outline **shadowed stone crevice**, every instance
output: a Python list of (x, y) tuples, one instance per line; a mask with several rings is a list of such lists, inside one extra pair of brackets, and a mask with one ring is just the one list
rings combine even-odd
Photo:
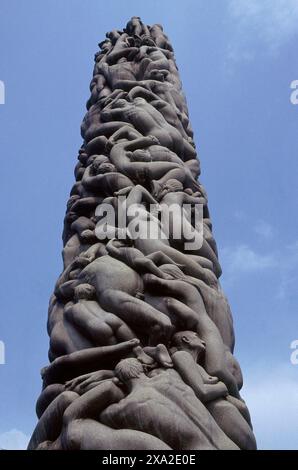
[(137, 17), (133, 17), (123, 30), (109, 31), (96, 54), (86, 114), (81, 125), (82, 144), (75, 169), (75, 181), (68, 200), (63, 233), (63, 271), (59, 277), (50, 300), (47, 328), (50, 339), (49, 358), (50, 364), (42, 369), (43, 388), (36, 407), (38, 419), (28, 449), (100, 449), (113, 450), (160, 449), (189, 450), (214, 449), (254, 449), (256, 445), (248, 410), (239, 392), (243, 381), (240, 367), (233, 354), (234, 334), (231, 310), (219, 282), (221, 270), (209, 212), (206, 192), (200, 180), (200, 168), (186, 104), (171, 44), (160, 25), (147, 26)]

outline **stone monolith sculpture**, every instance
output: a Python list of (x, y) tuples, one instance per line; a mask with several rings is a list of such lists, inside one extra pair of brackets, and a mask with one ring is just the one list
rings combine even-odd
[(256, 445), (247, 408), (239, 393), (242, 385), (241, 369), (233, 354), (234, 334), (230, 308), (218, 281), (221, 271), (208, 208), (206, 192), (199, 179), (200, 170), (187, 108), (171, 44), (160, 25), (147, 26), (137, 17), (133, 17), (124, 29), (111, 31), (99, 45), (101, 51), (96, 53), (93, 77), (90, 86), (91, 94), (81, 128), (83, 141), (75, 170), (75, 181), (68, 200), (63, 233), (63, 271), (58, 279), (49, 305), (48, 330), (50, 338), (49, 365), (42, 370), (43, 388), (36, 407), (39, 420), (29, 444), (29, 449), (134, 449), (200, 450), (205, 449), (254, 449)]

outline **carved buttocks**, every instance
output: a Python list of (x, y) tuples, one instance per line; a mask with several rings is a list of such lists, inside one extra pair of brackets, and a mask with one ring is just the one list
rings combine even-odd
[[(56, 283), (49, 307), (48, 330), (50, 338), (49, 365), (42, 370), (43, 388), (37, 403), (38, 422), (29, 445), (29, 449), (254, 449), (256, 445), (247, 408), (239, 393), (242, 383), (241, 369), (233, 355), (234, 335), (231, 312), (218, 280), (221, 273), (216, 244), (213, 236), (206, 192), (199, 179), (200, 170), (187, 108), (171, 44), (160, 25), (147, 26), (137, 17), (133, 17), (122, 31), (114, 30), (107, 34), (96, 56), (87, 109), (81, 128), (83, 141), (75, 170), (75, 181), (68, 200), (63, 233), (63, 271)], [(107, 222), (106, 211), (114, 213)], [(179, 227), (183, 229), (177, 238), (175, 230)]]

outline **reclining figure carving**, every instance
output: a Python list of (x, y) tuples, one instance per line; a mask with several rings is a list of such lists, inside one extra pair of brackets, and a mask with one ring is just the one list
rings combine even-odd
[[(243, 382), (240, 367), (233, 354), (234, 342), (233, 321), (228, 303), (219, 283), (221, 272), (208, 206), (206, 191), (198, 179), (200, 171), (187, 109), (171, 44), (160, 25), (147, 26), (137, 17), (133, 17), (123, 31), (115, 30), (107, 34), (96, 56), (87, 109), (81, 128), (83, 143), (79, 151), (74, 183), (67, 206), (63, 235), (63, 271), (56, 283), (49, 307), (48, 330), (50, 338), (49, 365), (42, 370), (43, 388), (36, 407), (39, 420), (29, 443), (29, 449), (173, 449), (177, 450), (212, 449), (255, 449), (256, 445), (247, 408), (239, 393)], [(107, 205), (116, 213), (114, 220), (108, 223), (102, 213)], [(174, 236), (177, 226), (183, 228), (180, 239)], [(200, 228), (195, 221), (199, 213), (202, 217)], [(186, 246), (189, 241), (197, 242), (193, 249)]]

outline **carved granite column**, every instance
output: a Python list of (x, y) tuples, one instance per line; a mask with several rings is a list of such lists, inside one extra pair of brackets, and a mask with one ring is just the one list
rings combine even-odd
[(29, 445), (29, 449), (254, 449), (256, 445), (247, 408), (239, 393), (242, 386), (241, 370), (233, 354), (234, 334), (230, 308), (218, 281), (221, 271), (208, 208), (206, 192), (199, 180), (200, 171), (187, 109), (171, 44), (160, 25), (147, 26), (134, 16), (123, 31), (115, 30), (107, 34), (96, 56), (87, 109), (81, 128), (83, 143), (80, 149), (64, 223), (63, 269), (50, 300), (48, 322), (50, 365), (42, 370), (43, 388), (37, 403), (38, 422)]

